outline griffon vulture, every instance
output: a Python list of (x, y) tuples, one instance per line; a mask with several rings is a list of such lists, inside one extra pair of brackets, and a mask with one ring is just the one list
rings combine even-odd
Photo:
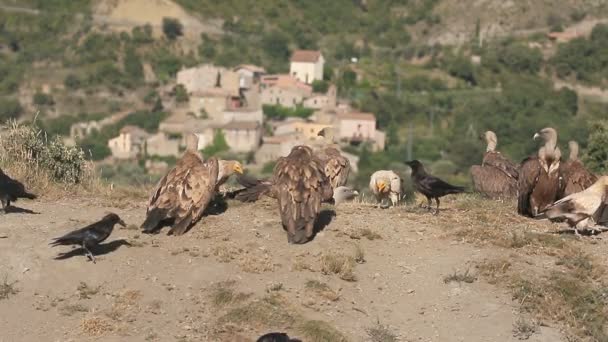
[(475, 190), (491, 198), (504, 198), (515, 197), (517, 194), (517, 183), (518, 173), (516, 165), (496, 150), (497, 140), (496, 134), (491, 131), (487, 131), (484, 135), (487, 145), (486, 151), (483, 158), (482, 165), (475, 165), (471, 167), (470, 172)]
[(186, 137), (187, 148), (185, 153), (173, 169), (169, 171), (167, 175), (161, 179), (152, 194), (148, 203), (146, 219), (142, 225), (144, 232), (153, 232), (158, 229), (160, 224), (166, 220), (172, 220), (173, 224), (168, 234), (181, 235), (192, 225), (198, 221), (216, 192), (219, 165), (217, 158), (211, 158), (205, 162), (197, 151), (198, 139), (197, 135), (191, 134)]
[(320, 210), (321, 202), (332, 201), (333, 193), (331, 185), (325, 174), (322, 161), (315, 155), (310, 147), (301, 145), (293, 147), (289, 155), (278, 159), (274, 169), (272, 178), (268, 180), (249, 180), (244, 177), (241, 181), (252, 186), (237, 195), (237, 199), (244, 201), (254, 201), (264, 194), (278, 200), (279, 208), (282, 224), (288, 235), (288, 242), (299, 244), (307, 242), (312, 236), (315, 221)]
[(576, 141), (569, 141), (569, 152), (570, 152), (568, 161), (562, 163), (562, 168), (561, 172), (565, 183), (563, 193), (560, 197), (564, 197), (582, 191), (586, 189), (597, 181), (597, 177), (586, 169), (582, 163), (578, 158), (579, 146)]
[(423, 194), (427, 198), (428, 204), (428, 210), (432, 211), (432, 199), (436, 199), (436, 208), (435, 215), (439, 213), (440, 198), (449, 194), (455, 194), (464, 192), (466, 188), (452, 185), (438, 178), (431, 175), (426, 172), (422, 163), (417, 160), (413, 160), (405, 163), (410, 166), (412, 170), (411, 177), (417, 191)]
[(560, 171), (560, 166), (561, 152), (557, 145), (557, 132), (552, 128), (545, 128), (534, 135), (534, 139), (541, 138), (545, 141), (544, 146), (539, 149), (538, 155), (529, 157), (523, 161), (520, 167), (518, 181), (518, 213), (523, 216), (534, 217), (554, 202), (559, 199), (560, 191), (562, 184), (562, 177)]
[(0, 168), (0, 201), (2, 206), (2, 210), (5, 214), (7, 209), (10, 206), (11, 202), (16, 202), (19, 198), (36, 199), (37, 195), (27, 192), (24, 185), (18, 181), (13, 179), (7, 175)]
[(369, 186), (370, 190), (374, 195), (378, 204), (383, 205), (384, 199), (389, 198), (391, 202), (392, 206), (396, 206), (401, 198), (401, 178), (394, 171), (388, 170), (380, 170), (373, 173), (370, 178), (370, 182)]
[(327, 145), (314, 153), (320, 158), (324, 165), (324, 171), (330, 182), (333, 189), (336, 189), (337, 187), (346, 185), (347, 180), (351, 169), (349, 160), (341, 154), (337, 147), (334, 144), (334, 132), (332, 127), (325, 127), (317, 135), (323, 137)]
[(124, 227), (127, 225), (125, 223), (117, 214), (109, 213), (100, 220), (83, 228), (76, 230), (54, 239), (50, 244), (53, 247), (60, 245), (78, 245), (82, 247), (86, 253), (86, 255), (94, 264), (96, 260), (90, 248), (93, 248), (108, 238), (112, 232), (116, 223)]
[(606, 206), (606, 202), (608, 191), (608, 176), (601, 176), (598, 180), (585, 190), (580, 192), (574, 193), (559, 200), (546, 208), (543, 213), (548, 219), (566, 219), (569, 226), (574, 228), (578, 235), (578, 229), (590, 228), (594, 230), (596, 229), (589, 225), (590, 221), (597, 223), (600, 218), (602, 211)]

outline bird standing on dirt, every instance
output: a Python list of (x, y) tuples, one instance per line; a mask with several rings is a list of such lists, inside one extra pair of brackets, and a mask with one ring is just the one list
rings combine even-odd
[(218, 173), (216, 185), (218, 189), (222, 185), (234, 174), (240, 175), (243, 174), (243, 168), (240, 162), (235, 160), (218, 160)]
[(465, 191), (464, 187), (455, 186), (429, 174), (425, 171), (424, 166), (417, 160), (415, 160), (406, 162), (407, 165), (411, 167), (412, 171), (411, 176), (412, 180), (417, 191), (423, 194), (427, 198), (429, 211), (432, 211), (432, 199), (435, 199), (437, 207), (436, 208), (435, 215), (439, 213), (440, 198), (449, 194), (454, 194), (461, 193)]
[(401, 179), (398, 174), (391, 170), (380, 170), (373, 173), (370, 178), (370, 182), (369, 186), (370, 190), (374, 195), (378, 204), (383, 205), (383, 201), (387, 198), (390, 199), (392, 206), (396, 206), (401, 198)]
[(285, 333), (270, 333), (264, 335), (259, 338), (258, 338), (256, 342), (301, 342), (301, 340), (297, 339), (292, 339)]
[(315, 155), (320, 158), (324, 165), (324, 171), (330, 182), (333, 189), (346, 185), (351, 168), (349, 160), (341, 154), (337, 146), (334, 142), (334, 130), (330, 127), (325, 127), (317, 135), (324, 138), (326, 146), (315, 151)]
[(602, 211), (606, 205), (606, 201), (608, 194), (608, 176), (601, 176), (595, 183), (585, 190), (577, 193), (572, 194), (559, 200), (548, 207), (541, 213), (550, 219), (565, 219), (570, 227), (574, 228), (577, 235), (579, 229), (590, 228), (597, 231), (597, 227), (589, 227), (589, 221), (598, 222)]
[(7, 209), (10, 205), (12, 200), (14, 202), (20, 198), (35, 199), (38, 197), (34, 194), (27, 192), (24, 185), (18, 181), (13, 179), (7, 175), (0, 169), (0, 201), (2, 205), (2, 210), (5, 214)]
[(53, 247), (60, 245), (79, 245), (84, 249), (88, 258), (95, 263), (95, 258), (90, 249), (107, 239), (113, 231), (115, 225), (118, 224), (124, 227), (126, 226), (125, 222), (116, 214), (110, 212), (99, 221), (80, 229), (71, 232), (55, 239), (49, 244)]
[(517, 183), (518, 173), (517, 166), (502, 154), (496, 150), (497, 140), (496, 134), (491, 131), (487, 131), (483, 134), (487, 144), (486, 151), (481, 165), (474, 165), (469, 169), (475, 190), (491, 198), (504, 198), (515, 197), (517, 194)]
[(563, 186), (564, 190), (558, 197), (564, 197), (584, 190), (593, 184), (597, 181), (597, 177), (585, 168), (582, 162), (578, 159), (579, 147), (578, 143), (575, 141), (569, 141), (569, 159), (565, 162), (561, 164), (561, 173), (564, 179)]
[(195, 134), (191, 134), (186, 137), (186, 152), (171, 171), (159, 181), (149, 200), (146, 218), (142, 226), (144, 233), (154, 233), (162, 223), (168, 220), (172, 220), (172, 227), (168, 234), (179, 235), (183, 234), (202, 217), (203, 213), (216, 193), (219, 166), (217, 158), (211, 158), (205, 162), (198, 151), (198, 138)]

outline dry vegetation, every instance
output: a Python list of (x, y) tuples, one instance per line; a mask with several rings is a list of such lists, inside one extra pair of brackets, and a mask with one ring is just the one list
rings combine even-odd
[(18, 292), (14, 285), (15, 285), (16, 281), (11, 283), (8, 282), (7, 276), (5, 276), (3, 281), (0, 285), (0, 300), (7, 299), (12, 295), (16, 295)]

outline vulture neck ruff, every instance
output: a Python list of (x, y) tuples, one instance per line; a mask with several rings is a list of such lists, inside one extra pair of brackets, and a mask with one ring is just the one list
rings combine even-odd
[(578, 160), (579, 146), (577, 142), (571, 141), (569, 144), (569, 161), (576, 161)]
[(487, 152), (494, 152), (496, 148), (497, 144), (497, 138), (494, 132), (490, 131), (489, 131), (485, 133), (485, 139), (487, 144), (486, 151)]

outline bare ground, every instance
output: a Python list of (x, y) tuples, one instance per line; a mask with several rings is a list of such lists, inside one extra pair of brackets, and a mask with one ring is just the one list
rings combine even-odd
[[(383, 210), (364, 204), (348, 204), (335, 208), (336, 215), (311, 243), (298, 246), (289, 245), (280, 225), (275, 204), (269, 200), (250, 205), (230, 202), (227, 212), (206, 217), (185, 236), (143, 235), (136, 228), (142, 221), (145, 211), (142, 203), (131, 204), (126, 208), (110, 208), (91, 198), (73, 198), (56, 201), (22, 201), (17, 204), (41, 214), (11, 213), (0, 218), (0, 341), (254, 341), (257, 336), (277, 329), (308, 341), (515, 341), (526, 338), (530, 341), (565, 341), (570, 329), (557, 316), (539, 318), (536, 311), (523, 309), (530, 300), (518, 298), (497, 274), (509, 268), (522, 274), (561, 267), (555, 261), (559, 252), (543, 253), (543, 248), (510, 237), (509, 229), (531, 231), (552, 227), (491, 210), (471, 202), (447, 201), (446, 209), (436, 218), (420, 209), (401, 207)], [(49, 248), (48, 243), (51, 238), (96, 220), (109, 210), (119, 214), (130, 226), (126, 229), (117, 229), (101, 249), (96, 265), (89, 262), (76, 250), (65, 247)], [(572, 241), (567, 235), (554, 238), (577, 246), (581, 245), (600, 255), (606, 244), (603, 240)], [(506, 233), (491, 244), (478, 234), (495, 236), (483, 230)], [(60, 252), (70, 252), (65, 260), (54, 260)], [(496, 271), (480, 265), (498, 264)], [(2, 299), (3, 287), (10, 290)]]

